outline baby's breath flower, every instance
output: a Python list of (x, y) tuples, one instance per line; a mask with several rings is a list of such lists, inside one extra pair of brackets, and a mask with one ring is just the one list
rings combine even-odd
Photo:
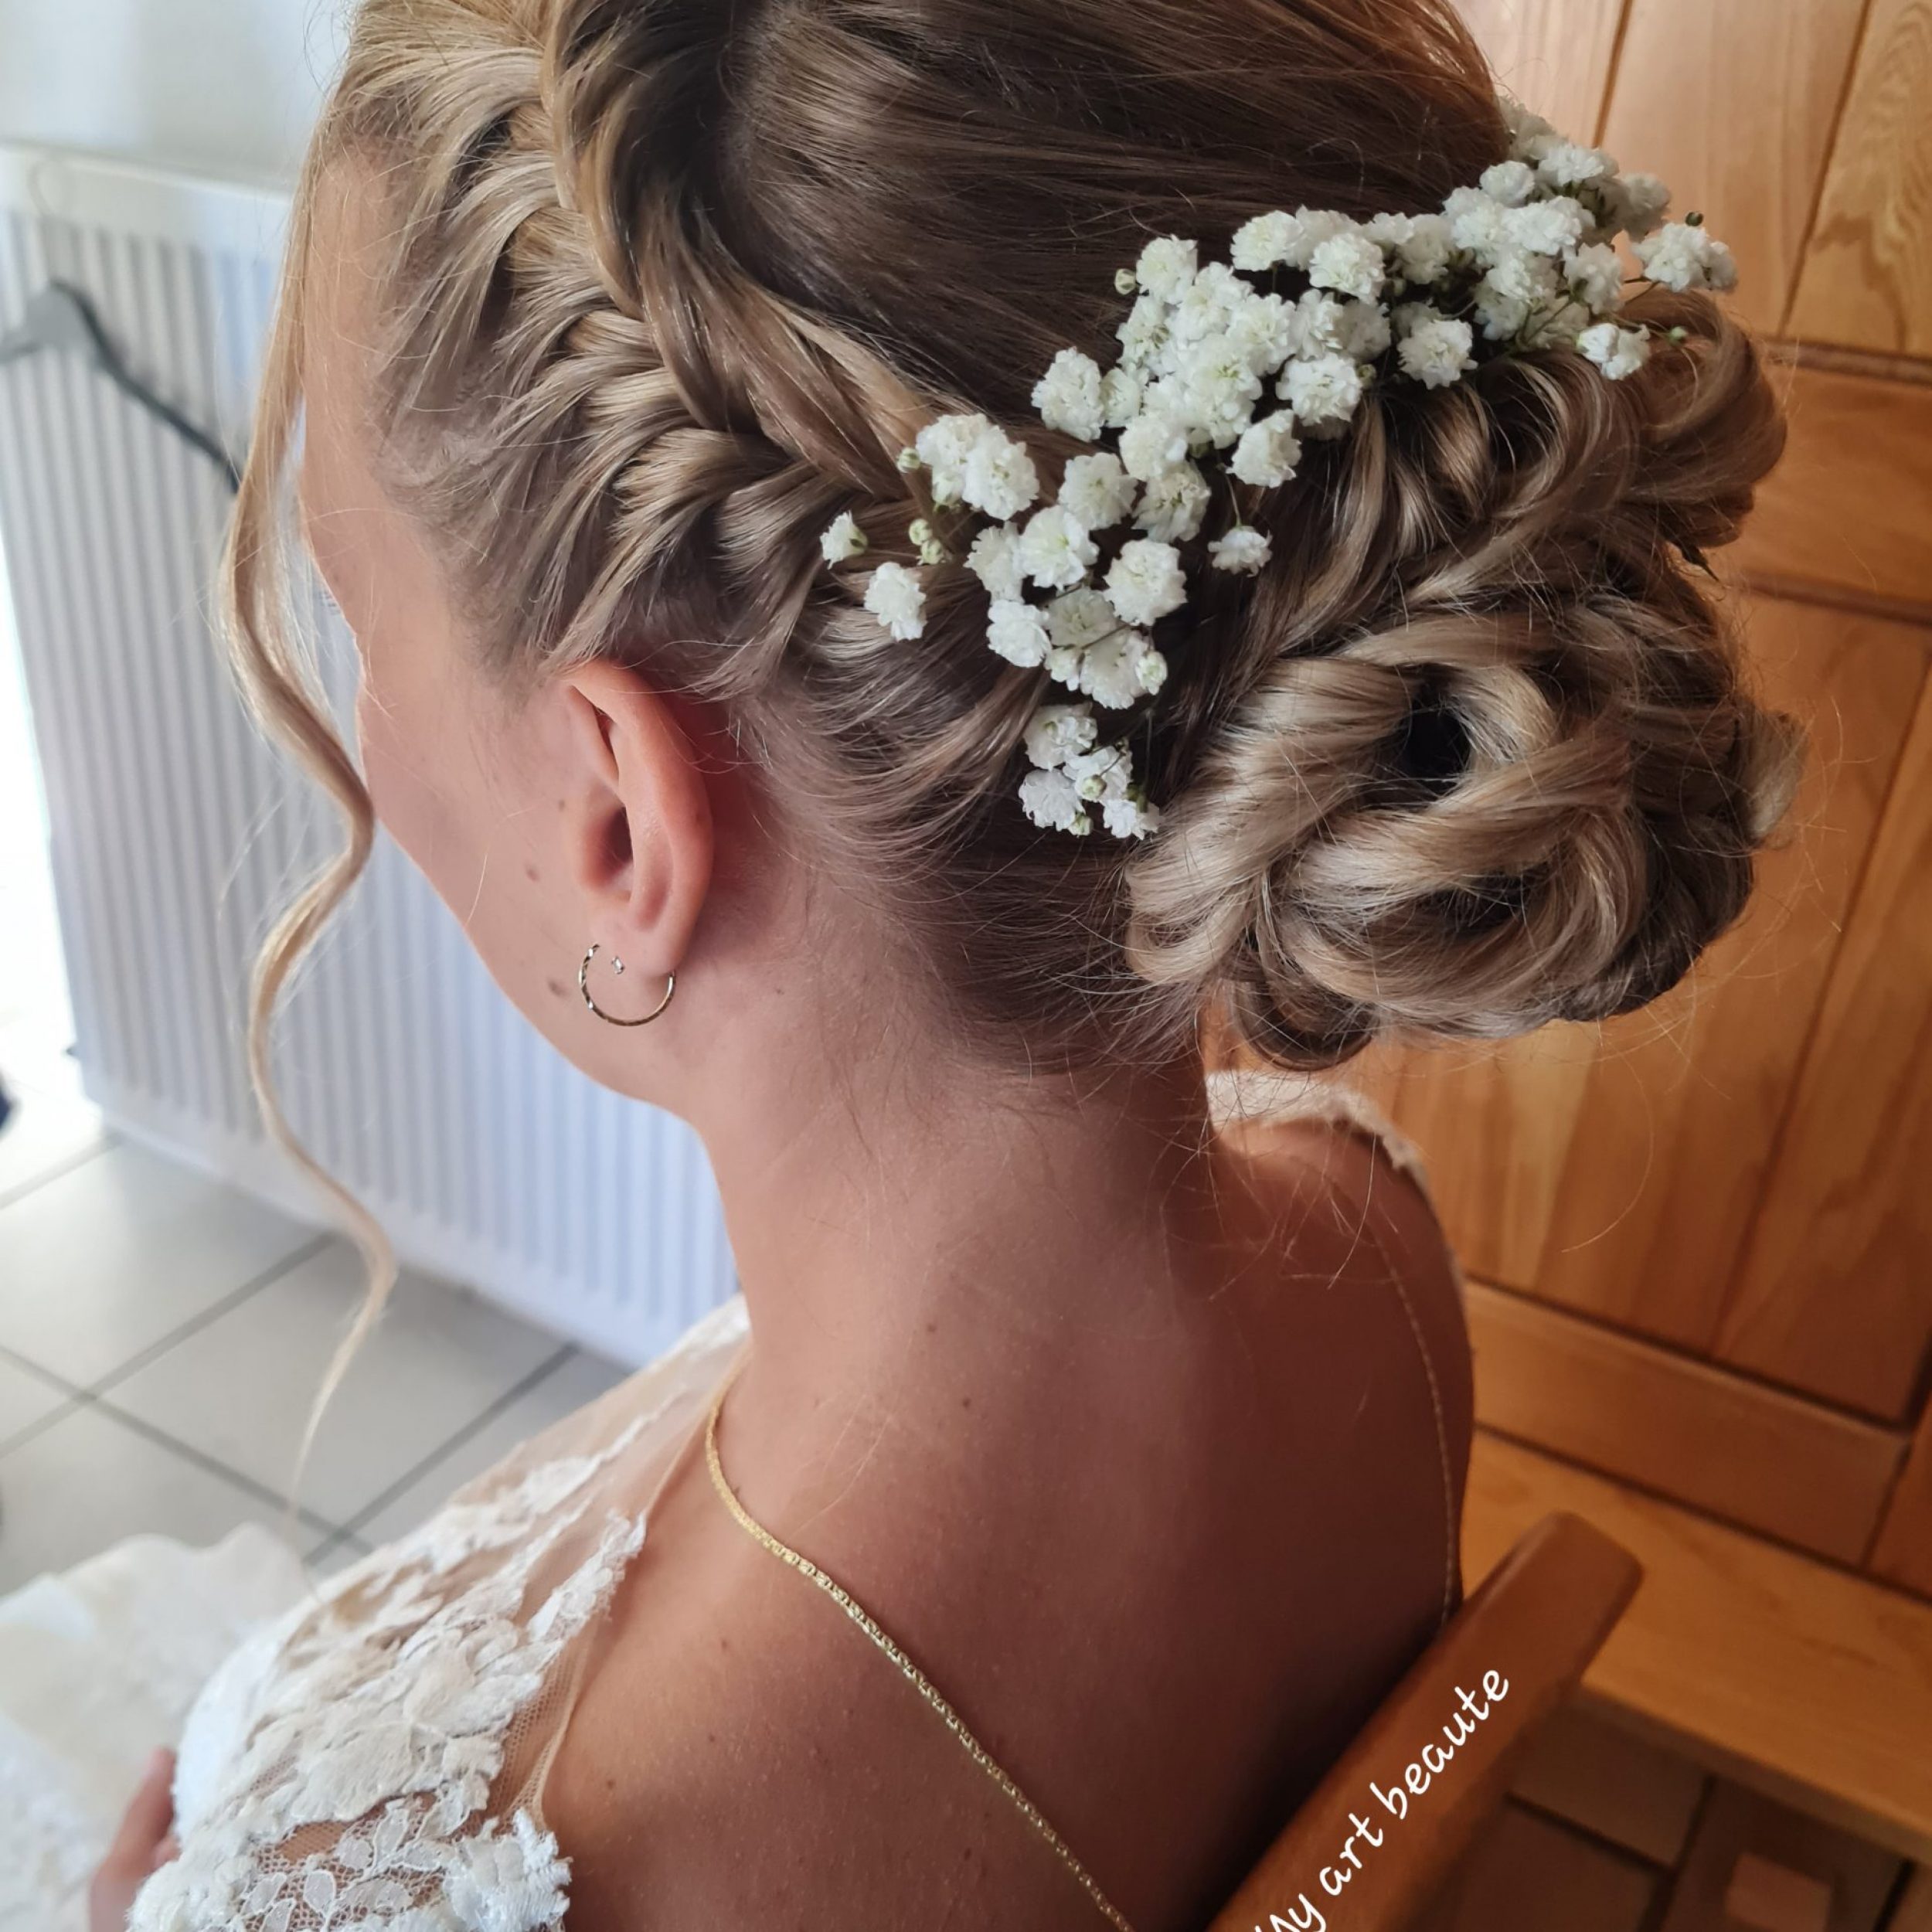
[(1237, 523), (1222, 536), (1210, 542), (1209, 547), (1213, 566), (1233, 573), (1253, 575), (1265, 566), (1271, 554), (1271, 542), (1266, 534), (1250, 526)]
[(990, 604), (987, 641), (992, 650), (1009, 662), (1025, 668), (1035, 668), (1046, 662), (1048, 648), (1048, 633), (1044, 616), (1039, 607), (1022, 600), (994, 599)]
[(1706, 287), (1723, 291), (1735, 287), (1737, 271), (1729, 247), (1709, 235), (1701, 225), (1684, 222), (1666, 224), (1653, 236), (1633, 243), (1634, 251), (1650, 278), (1678, 291)]
[(1379, 302), (1354, 301), (1345, 304), (1342, 338), (1338, 352), (1346, 359), (1359, 363), (1374, 362), (1389, 348), (1393, 337), (1388, 312)]
[(1559, 196), (1505, 211), (1501, 219), (1503, 232), (1517, 248), (1543, 255), (1556, 255), (1580, 242), (1589, 219), (1581, 202), (1568, 196)]
[(1137, 264), (1137, 279), (1143, 291), (1165, 301), (1177, 301), (1194, 275), (1197, 260), (1197, 245), (1194, 240), (1170, 236), (1151, 239), (1142, 250)]
[(1021, 534), (1019, 554), (1022, 570), (1031, 581), (1043, 588), (1064, 589), (1081, 582), (1099, 554), (1084, 525), (1062, 504), (1041, 508), (1029, 519)]
[(1119, 457), (1129, 474), (1145, 481), (1167, 471), (1188, 457), (1190, 447), (1185, 421), (1177, 411), (1158, 402), (1144, 401), (1141, 409), (1120, 433)]
[(1136, 481), (1127, 473), (1117, 455), (1110, 451), (1071, 457), (1066, 464), (1058, 500), (1090, 532), (1109, 528), (1123, 520), (1132, 509), (1137, 491)]
[(1201, 266), (1179, 300), (1172, 304), (1169, 327), (1177, 343), (1194, 343), (1223, 333), (1234, 311), (1254, 294), (1253, 290), (1226, 264), (1213, 261)]
[(1403, 371), (1429, 388), (1440, 388), (1458, 381), (1464, 372), (1477, 366), (1472, 353), (1473, 332), (1466, 320), (1444, 316), (1430, 304), (1406, 304), (1412, 313), (1397, 352)]
[(1552, 124), (1511, 97), (1503, 96), (1499, 101), (1511, 138), (1512, 154), (1521, 158), (1536, 159), (1552, 143), (1560, 139)]
[(865, 607), (879, 619), (895, 639), (906, 640), (920, 636), (923, 628), (924, 591), (917, 574), (896, 562), (885, 560), (876, 566), (864, 597)]
[(967, 566), (981, 579), (992, 600), (1017, 600), (1022, 597), (1025, 582), (1018, 531), (1011, 522), (988, 526), (975, 537), (967, 555)]
[(1348, 305), (1329, 293), (1311, 288), (1304, 292), (1295, 305), (1292, 335), (1292, 354), (1304, 357), (1326, 353), (1342, 353), (1349, 335)]
[(1492, 341), (1506, 341), (1519, 335), (1529, 320), (1529, 303), (1517, 295), (1502, 292), (1487, 275), (1475, 287), (1475, 313), (1481, 324), (1485, 337)]
[(1621, 228), (1634, 242), (1649, 236), (1658, 225), (1670, 202), (1669, 189), (1653, 174), (1634, 172), (1617, 176), (1613, 182), (1599, 184), (1609, 209), (1614, 228)]
[(1294, 418), (1291, 410), (1276, 410), (1255, 422), (1240, 440), (1230, 468), (1241, 481), (1262, 487), (1273, 487), (1285, 482), (1294, 476), (1301, 453), (1301, 444), (1294, 434)]
[(1025, 446), (989, 423), (967, 450), (961, 474), (961, 492), (968, 505), (1002, 521), (1014, 517), (1037, 501), (1040, 486), (1033, 461)]
[(1508, 207), (1519, 206), (1529, 200), (1537, 188), (1537, 170), (1522, 160), (1513, 158), (1495, 165), (1483, 173), (1478, 182), (1482, 191), (1497, 202)]
[(1379, 294), (1386, 277), (1386, 260), (1381, 246), (1358, 230), (1350, 230), (1334, 234), (1316, 247), (1311, 257), (1308, 273), (1313, 286), (1332, 289), (1371, 301)]
[(1091, 585), (1083, 585), (1054, 597), (1049, 603), (1046, 614), (1053, 650), (1077, 659), (1080, 654), (1120, 628), (1121, 621), (1105, 595)]
[(1048, 371), (1035, 387), (1031, 398), (1043, 422), (1052, 427), (1086, 441), (1097, 441), (1104, 426), (1101, 370), (1090, 356), (1070, 347), (1058, 351)]
[(1328, 355), (1294, 360), (1286, 366), (1277, 390), (1301, 424), (1311, 426), (1329, 422), (1345, 422), (1352, 418), (1363, 396), (1363, 384), (1359, 366), (1343, 356)]
[(1227, 348), (1257, 377), (1273, 373), (1294, 352), (1298, 338), (1299, 322), (1298, 306), (1277, 292), (1255, 293), (1238, 306), (1230, 318), (1224, 338)]
[(1447, 270), (1454, 248), (1448, 221), (1439, 213), (1415, 216), (1407, 237), (1397, 245), (1396, 269), (1403, 278), (1410, 283), (1426, 285), (1439, 281)]
[(1159, 808), (1130, 794), (1104, 797), (1099, 801), (1107, 831), (1116, 837), (1144, 838), (1159, 828), (1162, 816)]
[(1199, 469), (1192, 462), (1182, 462), (1146, 482), (1134, 521), (1135, 526), (1151, 536), (1168, 543), (1183, 543), (1199, 534), (1212, 494)]
[(950, 554), (927, 519), (922, 517), (913, 520), (908, 528), (908, 536), (918, 549), (921, 562), (928, 564), (937, 564), (950, 560)]
[(1056, 829), (1078, 835), (1091, 832), (1092, 822), (1072, 781), (1063, 770), (1037, 767), (1026, 773), (1019, 786), (1019, 799), (1029, 821), (1043, 829)]
[(1598, 323), (1581, 331), (1576, 341), (1578, 349), (1601, 369), (1607, 378), (1617, 380), (1636, 372), (1648, 359), (1650, 339), (1646, 331), (1621, 328), (1608, 321)]
[(1068, 756), (1063, 767), (1082, 799), (1098, 800), (1110, 795), (1125, 795), (1130, 766), (1123, 747), (1109, 742)]
[(1617, 172), (1614, 159), (1602, 149), (1586, 147), (1572, 141), (1560, 140), (1548, 146), (1537, 162), (1536, 175), (1554, 187), (1564, 188), (1614, 175)]
[(1057, 769), (1068, 760), (1094, 744), (1097, 727), (1090, 705), (1059, 703), (1041, 706), (1027, 726), (1024, 736), (1025, 752), (1032, 764), (1044, 769)]
[(1107, 372), (1103, 381), (1102, 402), (1104, 427), (1119, 429), (1131, 420), (1140, 408), (1144, 386), (1141, 379), (1130, 369), (1118, 366)]
[(1260, 378), (1250, 366), (1246, 355), (1233, 348), (1224, 335), (1192, 346), (1174, 373), (1175, 414), (1189, 427), (1189, 443), (1192, 448), (1197, 436), (1203, 444), (1221, 447), (1233, 441), (1245, 426), (1264, 386)]
[(1144, 631), (1123, 627), (1089, 648), (1080, 658), (1077, 687), (1104, 706), (1115, 709), (1129, 707), (1148, 690), (1158, 689), (1165, 675), (1165, 662)]
[(920, 430), (913, 445), (918, 458), (929, 471), (930, 487), (935, 503), (942, 504), (961, 501), (965, 461), (981, 434), (993, 428), (989, 419), (978, 413), (953, 413), (937, 417)]
[(1122, 621), (1131, 625), (1150, 626), (1185, 601), (1185, 587), (1178, 552), (1169, 543), (1143, 538), (1127, 542), (1109, 570), (1106, 582), (1107, 595)]
[(1122, 344), (1121, 367), (1138, 376), (1155, 367), (1169, 342), (1169, 305), (1163, 298), (1145, 291), (1137, 299), (1115, 332)]
[(1230, 261), (1236, 268), (1250, 272), (1264, 272), (1285, 260), (1300, 236), (1300, 226), (1294, 215), (1277, 209), (1254, 217), (1236, 230), (1231, 240)]
[(825, 529), (821, 537), (821, 553), (828, 563), (837, 563), (858, 554), (866, 548), (867, 539), (852, 512), (842, 512)]
[(1615, 249), (1606, 243), (1588, 244), (1566, 253), (1563, 260), (1566, 283), (1577, 299), (1598, 315), (1620, 306), (1624, 275), (1622, 263)]
[(1444, 202), (1443, 212), (1448, 225), (1449, 238), (1455, 248), (1485, 258), (1504, 234), (1504, 219), (1510, 211), (1505, 204), (1478, 186), (1456, 188)]
[(1282, 259), (1287, 266), (1304, 270), (1309, 268), (1315, 252), (1324, 242), (1353, 230), (1356, 225), (1351, 218), (1335, 210), (1316, 210), (1303, 205), (1295, 211), (1296, 232)]
[(1562, 285), (1557, 265), (1549, 255), (1512, 247), (1497, 254), (1478, 287), (1503, 301), (1532, 306), (1556, 299), (1561, 293)]

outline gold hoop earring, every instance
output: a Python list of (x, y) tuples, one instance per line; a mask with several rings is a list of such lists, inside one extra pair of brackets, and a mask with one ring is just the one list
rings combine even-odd
[[(662, 999), (652, 1012), (636, 1019), (621, 1019), (604, 1012), (597, 1004), (588, 988), (587, 976), (590, 962), (600, 949), (595, 942), (589, 947), (580, 964), (577, 978), (578, 988), (590, 1012), (605, 1022), (620, 1027), (634, 1027), (645, 1024), (658, 1016), (669, 1004), (675, 988), (675, 972), (667, 973), (667, 984)], [(621, 960), (613, 957), (613, 971), (620, 975), (624, 971)]]

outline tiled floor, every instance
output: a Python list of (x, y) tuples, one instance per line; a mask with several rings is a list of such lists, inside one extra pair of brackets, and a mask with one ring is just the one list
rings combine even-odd
[(304, 1553), (325, 1563), (401, 1532), (518, 1440), (609, 1387), (624, 1372), (446, 1284), (407, 1274), (324, 1415), (291, 1519), (284, 1506), (309, 1405), (360, 1294), (359, 1264), (347, 1243), (298, 1224), (236, 1191), (104, 1132), (63, 1068), (18, 1066), (8, 1069), (19, 1110), (0, 1138), (0, 1591), (74, 1563), (131, 1532), (147, 1529), (205, 1543), (247, 1519), (287, 1530)]

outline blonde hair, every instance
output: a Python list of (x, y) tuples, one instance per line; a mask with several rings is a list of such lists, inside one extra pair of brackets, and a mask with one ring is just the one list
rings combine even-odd
[(1430, 209), (1508, 151), (1492, 75), (1444, 0), (365, 0), (302, 175), (263, 410), (226, 561), (234, 649), (260, 716), (328, 787), (350, 838), (267, 942), (253, 994), (253, 1068), (277, 1133), (267, 1043), (275, 995), (368, 852), (371, 808), (286, 624), (275, 546), (298, 382), (308, 222), (321, 171), (351, 155), (372, 163), (389, 213), (369, 411), (386, 482), (447, 558), (483, 662), (511, 682), (602, 654), (725, 716), (798, 852), (878, 905), (963, 1039), (998, 1062), (1033, 1070), (1172, 1056), (1219, 998), (1242, 1045), (1289, 1066), (1331, 1066), (1386, 1032), (1492, 1036), (1628, 1010), (1668, 988), (1746, 903), (1754, 857), (1791, 798), (1802, 740), (1794, 722), (1753, 703), (1702, 556), (1733, 536), (1784, 433), (1756, 345), (1709, 295), (1646, 290), (1634, 311), (1685, 336), (1615, 384), (1566, 349), (1497, 360), (1439, 393), (1391, 385), (1255, 513), (1275, 553), (1259, 579), (1199, 570), (1135, 761), (1167, 822), (1147, 845), (1036, 831), (1014, 799), (1020, 738), (1045, 679), (985, 648), (984, 593), (964, 570), (929, 573), (926, 634), (900, 645), (821, 566), (818, 533), (850, 509), (880, 557), (908, 561), (917, 485), (895, 457), (934, 413), (983, 409), (1050, 461), (1076, 451), (1034, 417), (1032, 383), (1066, 344), (1110, 362), (1121, 307), (1112, 277), (1154, 233), (1194, 235), (1212, 256), (1253, 214), (1304, 202), (1355, 214)]

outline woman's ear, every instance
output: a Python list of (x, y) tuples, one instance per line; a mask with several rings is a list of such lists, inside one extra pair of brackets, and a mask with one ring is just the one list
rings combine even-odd
[(583, 901), (585, 944), (595, 943), (645, 976), (671, 973), (685, 957), (712, 881), (716, 828), (709, 788), (696, 750), (668, 701), (627, 667), (595, 660), (562, 673), (557, 696), (565, 708), (569, 753), (561, 823), (566, 868)]

